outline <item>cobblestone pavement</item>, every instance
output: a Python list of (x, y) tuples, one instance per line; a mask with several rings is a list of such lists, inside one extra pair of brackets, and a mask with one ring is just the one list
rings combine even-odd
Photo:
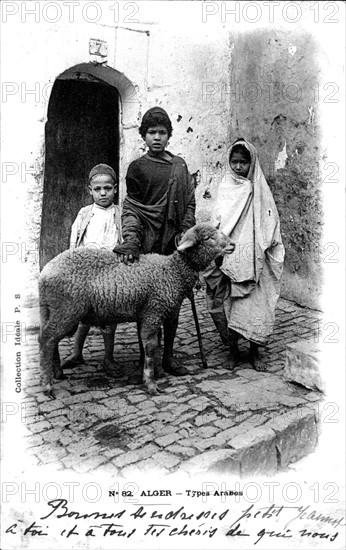
[[(27, 309), (29, 322), (25, 350), (26, 381), (23, 399), (26, 413), (27, 445), (33, 464), (52, 464), (59, 470), (70, 470), (82, 473), (107, 473), (126, 477), (155, 469), (160, 474), (179, 471), (192, 474), (199, 472), (225, 472), (239, 475), (271, 473), (284, 469), (313, 450), (318, 439), (317, 407), (321, 394), (283, 380), (286, 344), (310, 337), (318, 331), (320, 313), (280, 298), (278, 305), (275, 330), (267, 347), (261, 355), (267, 368), (267, 372), (255, 372), (247, 361), (248, 343), (242, 340), (240, 346), (242, 361), (232, 373), (221, 366), (227, 358), (227, 350), (220, 340), (206, 310), (204, 291), (196, 293), (196, 303), (209, 369), (202, 369), (195, 328), (189, 301), (183, 303), (175, 346), (176, 356), (189, 371), (189, 375), (181, 378), (169, 377), (159, 382), (162, 393), (158, 396), (150, 397), (141, 386), (127, 385), (127, 376), (137, 370), (139, 354), (135, 323), (119, 325), (116, 334), (115, 357), (124, 373), (122, 379), (111, 379), (102, 371), (103, 341), (99, 329), (92, 329), (86, 342), (84, 356), (87, 364), (65, 371), (68, 379), (55, 382), (57, 400), (50, 400), (41, 392), (37, 335), (37, 307)], [(73, 339), (65, 338), (59, 346), (62, 359), (70, 353)]]

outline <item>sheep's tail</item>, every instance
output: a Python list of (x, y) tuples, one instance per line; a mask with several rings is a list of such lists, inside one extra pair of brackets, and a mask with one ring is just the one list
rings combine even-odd
[(50, 310), (47, 304), (40, 304), (40, 322), (41, 328), (43, 328), (49, 320), (50, 314)]
[(43, 280), (42, 279), (39, 283), (39, 300), (40, 322), (40, 328), (41, 332), (42, 330), (47, 323), (48, 323), (50, 315), (50, 311), (49, 307), (45, 298), (45, 285)]

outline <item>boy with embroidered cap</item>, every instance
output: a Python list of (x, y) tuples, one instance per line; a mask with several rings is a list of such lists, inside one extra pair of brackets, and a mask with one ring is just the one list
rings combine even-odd
[[(120, 207), (113, 202), (117, 192), (117, 181), (115, 172), (109, 165), (101, 163), (92, 168), (89, 175), (89, 192), (93, 199), (93, 204), (82, 208), (79, 212), (71, 228), (70, 249), (78, 247), (104, 248), (112, 251), (115, 245), (121, 243), (120, 217)], [(61, 364), (65, 368), (84, 363), (82, 352), (84, 343), (91, 326), (80, 323), (75, 336), (73, 353)], [(116, 365), (113, 358), (115, 326), (103, 328), (102, 330), (105, 347), (103, 366), (108, 375), (116, 375)]]
[[(143, 253), (156, 253), (170, 255), (175, 249), (175, 241), (183, 233), (195, 224), (195, 189), (185, 161), (181, 157), (174, 155), (165, 149), (172, 134), (172, 126), (170, 118), (165, 110), (158, 106), (150, 109), (143, 116), (139, 132), (148, 148), (147, 153), (132, 162), (129, 166), (126, 178), (127, 194), (124, 201), (122, 213), (122, 230), (123, 244), (115, 247), (114, 252), (120, 255), (121, 260), (126, 263), (135, 261)], [(177, 328), (179, 312), (177, 316), (168, 320), (164, 325), (164, 349), (162, 366), (165, 371), (176, 376), (182, 376), (188, 374), (188, 370), (179, 365), (173, 358), (173, 343)]]

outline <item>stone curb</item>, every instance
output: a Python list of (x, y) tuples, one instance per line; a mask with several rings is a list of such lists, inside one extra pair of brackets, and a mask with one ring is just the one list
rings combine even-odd
[(315, 408), (302, 407), (279, 416), (263, 425), (249, 430), (245, 434), (234, 437), (226, 443), (229, 449), (215, 450), (203, 453), (198, 456), (188, 460), (183, 463), (180, 470), (189, 475), (205, 475), (209, 473), (218, 473), (243, 477), (257, 475), (272, 475), (284, 469), (290, 464), (302, 458), (314, 450), (318, 439), (318, 427)]

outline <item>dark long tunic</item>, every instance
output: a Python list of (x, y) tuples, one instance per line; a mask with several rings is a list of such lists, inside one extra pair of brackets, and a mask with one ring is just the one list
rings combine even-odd
[(126, 253), (126, 245), (131, 253), (137, 249), (140, 253), (156, 252), (169, 255), (175, 248), (174, 243), (175, 236), (187, 230), (195, 224), (195, 199), (193, 183), (185, 162), (182, 158), (167, 152), (171, 159), (167, 160), (151, 156), (147, 154), (132, 162), (129, 167), (126, 178), (127, 192), (123, 206), (122, 221), (122, 228), (123, 246), (115, 248), (116, 252)]
[(158, 202), (168, 190), (168, 184), (172, 168), (172, 160), (168, 161), (161, 159), (157, 160), (149, 155), (144, 155), (130, 164), (127, 172), (126, 179), (127, 194), (133, 199), (143, 204), (152, 205)]

